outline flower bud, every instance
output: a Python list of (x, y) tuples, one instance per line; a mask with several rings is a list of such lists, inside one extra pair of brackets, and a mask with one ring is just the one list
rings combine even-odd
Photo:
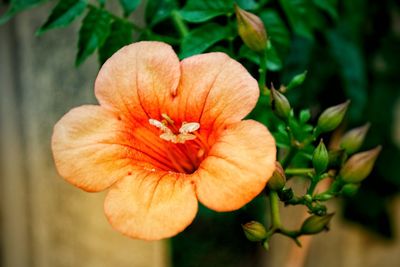
[(328, 228), (329, 223), (334, 214), (335, 213), (331, 213), (323, 216), (321, 216), (313, 215), (307, 218), (303, 223), (301, 227), (301, 234), (307, 235), (316, 234), (324, 230), (327, 230)]
[(288, 100), (283, 94), (276, 90), (272, 86), (271, 90), (272, 102), (272, 106), (275, 112), (279, 117), (284, 119), (288, 117), (290, 113), (291, 108), (290, 104)]
[(349, 183), (358, 183), (365, 179), (370, 173), (379, 154), (381, 150), (381, 145), (375, 148), (364, 152), (357, 153), (350, 157), (344, 165), (340, 171), (339, 174), (344, 182)]
[(368, 123), (363, 126), (355, 128), (347, 132), (341, 139), (340, 143), (340, 147), (344, 149), (348, 154), (351, 154), (359, 150), (362, 145), (362, 144), (369, 129), (370, 125), (370, 123)]
[(305, 71), (302, 73), (294, 76), (288, 85), (286, 89), (289, 90), (296, 87), (301, 85), (304, 81), (306, 77), (307, 73), (307, 71)]
[(334, 106), (327, 108), (320, 116), (317, 123), (317, 126), (320, 132), (328, 132), (333, 130), (339, 126), (339, 125), (342, 121), (350, 103), (350, 101), (349, 100), (344, 103)]
[(282, 190), (278, 191), (278, 195), (281, 201), (286, 202), (292, 199), (294, 195), (293, 190), (290, 188), (283, 188)]
[(251, 221), (243, 225), (242, 226), (243, 230), (248, 240), (253, 241), (260, 241), (266, 238), (267, 236), (267, 232), (264, 226), (260, 223), (256, 221)]
[(235, 3), (235, 10), (237, 19), (238, 27), (238, 32), (241, 38), (246, 45), (252, 50), (256, 52), (262, 52), (266, 50), (267, 44), (267, 34), (263, 23), (259, 17), (253, 14), (242, 9), (237, 5)]
[(360, 186), (360, 184), (345, 184), (342, 188), (340, 192), (343, 195), (349, 197), (354, 196), (357, 192)]
[(285, 185), (286, 181), (286, 177), (283, 169), (280, 163), (276, 161), (275, 164), (276, 167), (274, 172), (272, 176), (268, 182), (268, 186), (271, 190), (278, 191), (282, 189)]
[(329, 162), (329, 157), (328, 152), (324, 144), (322, 139), (321, 139), (319, 144), (316, 149), (315, 149), (313, 154), (312, 161), (314, 168), (317, 174), (320, 174), (326, 170), (328, 166)]

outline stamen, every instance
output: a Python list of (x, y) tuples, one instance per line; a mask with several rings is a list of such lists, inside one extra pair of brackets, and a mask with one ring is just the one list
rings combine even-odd
[(178, 137), (174, 134), (171, 132), (165, 132), (159, 136), (161, 139), (172, 142), (173, 143), (178, 143), (179, 141), (178, 142)]
[(200, 124), (196, 122), (192, 122), (186, 123), (188, 122), (183, 122), (182, 125), (179, 130), (180, 133), (183, 134), (191, 133), (199, 129), (200, 128)]
[(174, 123), (174, 122), (167, 114), (163, 113), (161, 115), (169, 124), (173, 125)]
[(177, 141), (178, 143), (182, 143), (182, 144), (186, 142), (184, 141), (192, 140), (196, 139), (196, 136), (192, 134), (186, 133), (182, 133), (177, 136)]
[(153, 119), (149, 119), (150, 126), (151, 125), (152, 125), (158, 128), (164, 132), (171, 132), (171, 130), (163, 123), (157, 120)]

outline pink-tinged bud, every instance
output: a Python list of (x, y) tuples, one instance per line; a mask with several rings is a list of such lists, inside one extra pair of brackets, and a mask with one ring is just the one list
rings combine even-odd
[(276, 167), (275, 170), (272, 176), (268, 182), (268, 186), (271, 190), (278, 191), (282, 189), (285, 185), (286, 181), (286, 178), (285, 173), (280, 163), (278, 162), (275, 163)]
[(339, 125), (342, 121), (350, 103), (349, 99), (348, 101), (339, 105), (334, 106), (330, 107), (323, 112), (320, 116), (317, 123), (317, 126), (320, 132), (328, 132), (333, 130), (339, 126)]
[(315, 149), (313, 154), (312, 161), (314, 168), (317, 174), (320, 174), (326, 170), (328, 166), (329, 162), (329, 157), (328, 152), (325, 145), (324, 144), (322, 139), (321, 139), (319, 144), (316, 149)]
[(267, 232), (264, 226), (260, 223), (256, 221), (251, 221), (241, 226), (243, 228), (246, 238), (251, 241), (255, 241), (255, 242), (264, 240), (267, 236)]
[(290, 114), (291, 108), (290, 104), (288, 100), (283, 94), (278, 91), (272, 86), (271, 90), (272, 102), (272, 107), (275, 112), (279, 117), (284, 119), (288, 118), (289, 114)]
[(261, 52), (265, 51), (267, 44), (267, 34), (263, 23), (259, 17), (253, 14), (242, 9), (237, 5), (235, 3), (235, 10), (237, 19), (238, 27), (238, 31), (239, 35), (245, 44), (252, 50), (256, 52)]
[(351, 154), (358, 151), (362, 145), (364, 141), (366, 135), (370, 127), (370, 123), (368, 123), (363, 126), (355, 128), (345, 133), (341, 139), (340, 143), (340, 147), (344, 149), (348, 154)]
[(306, 219), (303, 223), (300, 230), (301, 234), (305, 235), (309, 235), (316, 234), (324, 230), (328, 230), (328, 226), (330, 221), (334, 214), (335, 213), (330, 213), (332, 214), (328, 214), (321, 216), (313, 215)]
[(373, 168), (375, 162), (381, 150), (381, 145), (375, 148), (364, 152), (357, 153), (350, 157), (341, 169), (339, 174), (344, 182), (349, 183), (358, 183), (365, 179), (371, 172)]

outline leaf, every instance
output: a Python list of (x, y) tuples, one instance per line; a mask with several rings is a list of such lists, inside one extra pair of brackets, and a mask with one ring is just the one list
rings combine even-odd
[(189, 22), (197, 23), (207, 21), (215, 17), (226, 14), (233, 13), (234, 1), (232, 0), (201, 0), (203, 1), (195, 0), (189, 0), (185, 6), (179, 11), (183, 19)]
[(337, 0), (313, 0), (313, 3), (319, 8), (327, 12), (332, 18), (336, 20), (338, 19), (337, 6)]
[(300, 122), (304, 124), (304, 123), (308, 122), (311, 117), (311, 114), (309, 109), (304, 109), (300, 111), (299, 118)]
[(50, 29), (68, 26), (75, 18), (82, 14), (85, 9), (87, 4), (87, 0), (60, 0), (51, 12), (51, 13), (47, 20), (40, 28), (37, 32), (37, 34), (41, 34)]
[(152, 26), (153, 26), (166, 19), (171, 16), (172, 11), (178, 8), (178, 5), (176, 0), (165, 0), (161, 1), (157, 0), (148, 0), (147, 3), (145, 11), (145, 18), (147, 25)]
[(254, 0), (236, 0), (235, 2), (237, 3), (240, 8), (247, 10), (254, 10), (258, 8), (259, 6), (259, 4)]
[(111, 15), (107, 12), (101, 9), (91, 8), (87, 15), (85, 17), (79, 32), (78, 48), (78, 52), (76, 58), (75, 65), (78, 66), (90, 55), (99, 47), (103, 45), (110, 32), (111, 27), (112, 19)]
[(114, 20), (111, 25), (111, 29), (110, 33), (102, 46), (98, 49), (99, 61), (101, 65), (109, 58), (118, 50), (124, 46), (129, 44), (133, 42), (133, 30), (132, 26), (128, 23), (122, 20)]
[(181, 47), (180, 58), (184, 58), (196, 54), (201, 53), (219, 41), (223, 40), (228, 36), (230, 32), (228, 28), (215, 23), (210, 23), (203, 26), (199, 27), (192, 31), (186, 36), (183, 38)]
[(124, 16), (126, 17), (130, 15), (137, 7), (140, 4), (141, 0), (119, 0), (120, 4), (122, 7), (124, 11)]
[(0, 17), (0, 25), (1, 25), (5, 23), (9, 20), (15, 15), (20, 12), (38, 5), (41, 3), (48, 1), (46, 0), (11, 0), (9, 9), (1, 16)]
[(290, 26), (291, 26), (295, 33), (301, 36), (311, 39), (313, 38), (312, 29), (309, 24), (308, 21), (310, 14), (308, 14), (308, 8), (306, 0), (279, 0), (280, 3), (285, 13), (288, 18)]
[(278, 13), (274, 10), (265, 10), (260, 13), (260, 17), (264, 24), (266, 28), (267, 34), (271, 41), (273, 46), (276, 48), (281, 56), (285, 55), (288, 51), (290, 46), (290, 34), (285, 24)]
[[(267, 69), (273, 71), (277, 71), (281, 70), (283, 66), (282, 62), (273, 46), (269, 40), (268, 42), (266, 51)], [(239, 56), (243, 58), (245, 58), (258, 65), (260, 64), (260, 56), (255, 52), (249, 49), (247, 46), (244, 45), (240, 48), (239, 52)]]

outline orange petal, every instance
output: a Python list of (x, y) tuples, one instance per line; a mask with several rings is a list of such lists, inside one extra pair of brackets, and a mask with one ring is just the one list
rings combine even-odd
[(102, 106), (118, 111), (122, 117), (130, 120), (135, 119), (142, 122), (148, 127), (148, 118), (159, 119), (161, 113), (167, 112), (164, 108), (166, 102), (170, 102), (176, 92), (179, 81), (180, 73), (180, 69), (179, 60), (172, 48), (167, 44), (159, 42), (139, 42), (124, 47), (118, 51), (110, 58), (105, 62), (98, 74), (95, 84), (95, 93), (97, 98)]
[(182, 231), (192, 222), (197, 212), (197, 201), (193, 185), (186, 175), (174, 173), (155, 171), (156, 172), (144, 171), (132, 172), (132, 175), (123, 179), (110, 189), (105, 202), (105, 213), (110, 223), (115, 229), (128, 236), (148, 240), (156, 240), (173, 236)]
[(241, 64), (231, 58), (223, 53), (210, 53), (206, 54), (198, 55), (183, 60), (181, 63), (181, 81), (178, 90), (178, 99), (179, 103), (174, 112), (170, 112), (178, 115), (181, 121), (192, 122), (200, 122), (200, 130), (207, 128), (213, 128), (213, 125), (227, 124), (239, 121), (245, 117), (254, 107), (259, 96), (259, 89), (256, 81)]
[(229, 126), (221, 134), (211, 149), (207, 157), (201, 164), (198, 171), (194, 175), (193, 179), (196, 183), (197, 194), (200, 202), (211, 209), (218, 211), (229, 211), (238, 209), (250, 201), (262, 191), (273, 172), (275, 168), (276, 152), (275, 141), (265, 126), (255, 121), (250, 120), (246, 120)]
[(120, 136), (123, 131), (122, 125), (117, 116), (101, 107), (88, 105), (73, 109), (69, 112), (55, 125), (52, 140), (52, 148), (56, 166), (61, 176), (74, 185), (88, 191), (100, 191), (105, 189), (119, 179), (125, 176), (132, 171), (132, 163), (139, 164), (136, 160), (151, 162), (151, 159), (147, 158), (139, 152), (124, 144)]

